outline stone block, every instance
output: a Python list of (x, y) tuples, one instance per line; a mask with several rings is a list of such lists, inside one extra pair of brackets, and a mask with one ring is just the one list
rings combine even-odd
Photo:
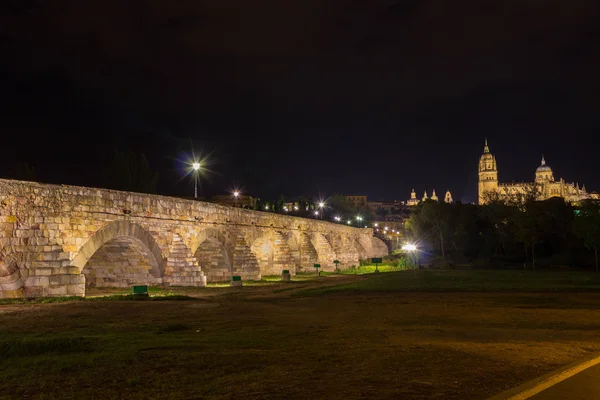
[(52, 275), (53, 271), (53, 269), (51, 268), (37, 268), (34, 270), (36, 276), (48, 276)]
[(71, 285), (67, 285), (67, 293), (68, 295), (84, 297), (85, 295), (85, 284), (73, 284)]
[(67, 287), (67, 285), (64, 285), (60, 286), (50, 286), (46, 288), (45, 292), (48, 297), (52, 297), (65, 296), (68, 294)]
[(74, 284), (72, 285), (79, 284), (85, 284), (86, 280), (86, 278), (84, 274), (78, 274), (76, 275), (68, 275), (70, 279), (70, 284)]
[(49, 277), (45, 276), (35, 276), (27, 278), (26, 283), (25, 281), (26, 286), (38, 286), (45, 287), (49, 285)]

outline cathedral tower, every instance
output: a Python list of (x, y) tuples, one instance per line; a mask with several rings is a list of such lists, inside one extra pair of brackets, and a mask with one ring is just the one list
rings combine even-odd
[(480, 159), (479, 167), (478, 198), (478, 204), (485, 204), (485, 192), (496, 192), (498, 189), (498, 172), (495, 157), (490, 152), (487, 139), (485, 141), (484, 152)]

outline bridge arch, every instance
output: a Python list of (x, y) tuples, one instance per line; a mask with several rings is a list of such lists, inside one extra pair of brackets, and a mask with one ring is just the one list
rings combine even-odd
[(23, 291), (24, 281), (26, 277), (26, 272), (21, 269), (15, 258), (4, 249), (0, 248), (0, 298), (22, 297)]
[(233, 258), (233, 254), (225, 236), (222, 232), (214, 228), (207, 228), (198, 235), (196, 248), (193, 251), (194, 256), (207, 278), (207, 282), (211, 282), (226, 281), (230, 280), (233, 273), (232, 262)]
[(261, 275), (277, 275), (281, 274), (282, 270), (289, 270), (295, 274), (295, 267), (290, 249), (288, 244), (281, 232), (277, 231), (266, 231), (253, 241), (250, 247), (252, 252), (257, 260)]
[(162, 255), (162, 251), (152, 235), (140, 225), (126, 221), (116, 221), (105, 226), (94, 233), (81, 248), (71, 264), (78, 268), (86, 277), (86, 286), (90, 287), (99, 286), (106, 286), (125, 287), (134, 284), (154, 284), (161, 283), (164, 276), (166, 263)]
[(372, 237), (372, 255), (375, 257), (383, 257), (389, 254), (389, 249), (386, 243), (382, 240), (376, 237)]

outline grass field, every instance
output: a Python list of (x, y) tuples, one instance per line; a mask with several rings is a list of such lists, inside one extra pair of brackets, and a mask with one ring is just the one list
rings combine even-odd
[(411, 398), (422, 399), (482, 399), (571, 362), (591, 352), (600, 351), (600, 275), (583, 273), (511, 271), (444, 271), (440, 270), (354, 275), (299, 276), (294, 283), (282, 283), (273, 278), (240, 288), (150, 288), (163, 301), (131, 301), (119, 297), (128, 291), (114, 291), (110, 297), (50, 303), (10, 302), (0, 305), (0, 399), (308, 399)]

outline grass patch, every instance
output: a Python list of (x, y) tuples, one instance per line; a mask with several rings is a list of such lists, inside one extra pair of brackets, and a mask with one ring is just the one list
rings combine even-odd
[[(395, 272), (354, 276), (310, 278), (314, 281), (247, 291), (219, 298), (219, 308), (203, 307), (204, 303), (123, 301), (127, 294), (109, 291), (113, 298), (97, 298), (51, 306), (42, 304), (23, 307), (5, 307), (6, 312), (0, 315), (0, 367), (3, 383), (0, 400), (21, 398), (32, 399), (201, 399), (249, 398), (267, 400), (340, 397), (346, 399), (433, 399), (461, 400), (486, 398), (600, 349), (596, 335), (600, 327), (600, 293), (571, 293), (567, 290), (598, 290), (600, 274), (503, 271), (436, 271)], [(291, 299), (285, 291), (341, 282), (357, 282), (360, 294), (348, 293), (326, 298), (312, 297)], [(534, 287), (557, 287), (559, 291), (552, 293), (501, 292)], [(380, 295), (382, 285), (389, 291), (416, 291), (407, 295)], [(170, 288), (175, 293), (195, 295), (191, 289)], [(256, 293), (269, 294), (267, 301), (257, 300)], [(164, 291), (160, 299), (169, 299), (169, 291)], [(274, 290), (283, 292), (282, 296), (270, 296)], [(484, 293), (490, 287), (500, 293)]]
[(600, 274), (591, 272), (542, 271), (476, 270), (413, 270), (411, 271), (392, 272), (383, 275), (375, 274), (368, 279), (346, 284), (308, 289), (296, 293), (296, 295), (307, 296), (338, 292), (378, 292), (401, 291), (422, 291), (426, 292), (445, 291), (600, 291)]
[(381, 273), (394, 272), (398, 272), (399, 268), (394, 266), (388, 265), (379, 265), (376, 269), (376, 265), (362, 265), (357, 267), (355, 266), (350, 268), (344, 269), (339, 272), (323, 272), (322, 275), (342, 274), (345, 275), (359, 275), (375, 273), (377, 269)]
[(20, 357), (35, 356), (53, 353), (58, 353), (87, 352), (93, 350), (96, 341), (89, 338), (77, 337), (11, 337), (9, 338), (0, 338), (0, 359), (14, 357)]
[(167, 333), (171, 332), (184, 331), (190, 329), (188, 326), (180, 323), (173, 323), (160, 328), (159, 327), (158, 333)]
[(196, 301), (197, 299), (193, 297), (185, 295), (175, 294), (168, 293), (168, 294), (151, 295), (147, 297), (138, 297), (132, 294), (120, 295), (118, 294), (114, 295), (100, 296), (87, 299), (93, 301), (106, 300), (110, 301), (115, 300), (119, 301), (123, 300), (146, 301), (169, 301), (167, 300), (176, 301)]
[(120, 301), (124, 300), (147, 301), (193, 301), (198, 299), (185, 295), (170, 293), (165, 293), (163, 294), (153, 294), (148, 297), (137, 297), (131, 294), (117, 294), (87, 297), (72, 296), (58, 297), (30, 298), (0, 299), (0, 305), (21, 304), (43, 304), (71, 302), (107, 300), (109, 301), (113, 300)]
[(13, 304), (43, 304), (58, 303), (76, 301), (82, 301), (86, 299), (78, 296), (64, 296), (62, 297), (55, 297), (33, 298), (10, 298), (0, 299), (0, 305)]

